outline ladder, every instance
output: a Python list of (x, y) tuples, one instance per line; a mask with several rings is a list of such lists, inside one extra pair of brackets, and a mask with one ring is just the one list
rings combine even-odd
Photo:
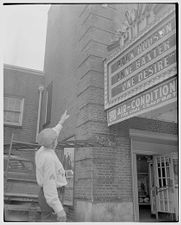
[[(28, 175), (30, 170), (24, 166), (24, 163), (31, 163), (31, 161), (25, 157), (21, 157), (21, 152), (20, 156), (16, 156), (13, 150), (13, 144), (17, 142), (14, 139), (14, 133), (12, 133), (11, 140), (7, 157), (3, 156), (6, 161), (6, 166), (4, 174), (4, 220), (8, 222), (13, 221), (22, 221), (27, 222), (40, 221), (40, 209), (38, 203), (38, 194), (29, 193), (23, 193), (22, 189), (23, 190), (28, 192), (31, 188), (33, 192), (38, 192), (38, 185), (36, 184), (36, 180), (29, 178)], [(12, 171), (16, 171), (13, 174)], [(8, 175), (11, 174), (11, 176)]]

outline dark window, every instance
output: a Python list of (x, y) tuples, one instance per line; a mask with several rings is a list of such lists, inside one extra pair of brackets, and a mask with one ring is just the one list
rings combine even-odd
[(45, 94), (45, 105), (46, 103), (45, 110), (45, 117), (44, 126), (48, 125), (51, 121), (51, 116), (52, 100), (52, 96), (53, 82), (52, 82), (47, 86)]

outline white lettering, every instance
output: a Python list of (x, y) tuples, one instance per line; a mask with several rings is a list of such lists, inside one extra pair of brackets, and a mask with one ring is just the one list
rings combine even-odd
[(144, 69), (143, 74), (144, 79), (146, 79), (149, 74), (147, 72), (149, 71), (145, 70)]
[(109, 121), (111, 122), (115, 120), (116, 120), (116, 110), (111, 110), (113, 111), (109, 112)]
[(149, 67), (148, 72), (149, 72), (149, 76), (152, 76), (154, 71), (153, 72), (153, 68), (151, 67)]
[(142, 57), (141, 62), (142, 65), (146, 64), (146, 60), (145, 57)]
[(155, 42), (159, 40), (159, 37), (157, 33), (153, 36), (154, 43)]
[(164, 96), (168, 95), (169, 90), (168, 85), (164, 85), (166, 86), (163, 86), (162, 91)]
[(148, 61), (151, 61), (152, 59), (150, 53), (147, 54)]
[(162, 96), (162, 88), (159, 88), (159, 94), (162, 99), (163, 94)]
[(164, 48), (166, 52), (170, 47), (170, 45), (168, 39), (165, 43), (164, 41)]
[(127, 76), (131, 73), (130, 72), (129, 68), (126, 68), (125, 71), (125, 76)]
[(159, 98), (158, 97), (158, 89), (156, 89), (153, 91), (155, 95), (155, 99)]
[(176, 91), (176, 82), (174, 80), (171, 84), (170, 82), (170, 93), (172, 93)]
[(144, 105), (145, 103), (145, 96), (141, 96), (141, 105)]
[(126, 89), (126, 82), (124, 82), (122, 86), (123, 91), (127, 90)]
[(157, 63), (158, 69), (158, 71), (161, 71), (163, 68), (163, 63), (164, 62), (160, 61)]
[(140, 106), (140, 98), (137, 98), (135, 103), (137, 108), (138, 107)]
[(122, 105), (124, 106), (120, 106), (118, 109), (117, 114), (120, 115), (124, 113), (126, 113), (126, 105)]
[(168, 58), (169, 57), (165, 57), (164, 60), (164, 67), (167, 67), (169, 65)]
[(167, 24), (165, 29), (166, 31), (166, 33), (168, 33), (172, 31), (172, 27), (170, 22), (169, 24)]
[(146, 103), (147, 105), (150, 101), (150, 94), (146, 94)]
[(136, 63), (136, 69), (140, 68), (141, 65), (140, 60), (137, 60)]
[(143, 80), (143, 75), (144, 74), (140, 73), (138, 75), (138, 80), (139, 82)]
[(127, 88), (130, 88), (131, 86), (131, 81), (129, 79), (127, 82)]
[(135, 101), (134, 99), (131, 103), (131, 108), (133, 108), (134, 110), (135, 106)]

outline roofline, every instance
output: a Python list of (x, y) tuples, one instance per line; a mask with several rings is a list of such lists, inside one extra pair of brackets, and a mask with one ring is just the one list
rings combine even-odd
[(40, 76), (44, 76), (44, 72), (39, 70), (32, 69), (18, 66), (8, 64), (4, 64), (4, 69), (16, 70), (17, 72), (17, 70), (22, 72), (26, 72), (27, 74), (27, 72), (32, 74)]

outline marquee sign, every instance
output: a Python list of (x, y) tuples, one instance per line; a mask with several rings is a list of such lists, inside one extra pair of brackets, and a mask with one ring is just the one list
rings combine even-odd
[(177, 73), (176, 68), (176, 31), (175, 12), (170, 12), (165, 17), (156, 22), (147, 30), (133, 42), (119, 51), (116, 55), (112, 56), (106, 60), (104, 64), (105, 78), (105, 109), (108, 109), (156, 85), (173, 76)]
[(176, 78), (172, 78), (154, 87), (124, 102), (112, 108), (107, 111), (107, 116), (108, 126), (122, 121), (131, 117), (136, 116), (161, 107), (171, 103), (177, 101), (177, 80)]

